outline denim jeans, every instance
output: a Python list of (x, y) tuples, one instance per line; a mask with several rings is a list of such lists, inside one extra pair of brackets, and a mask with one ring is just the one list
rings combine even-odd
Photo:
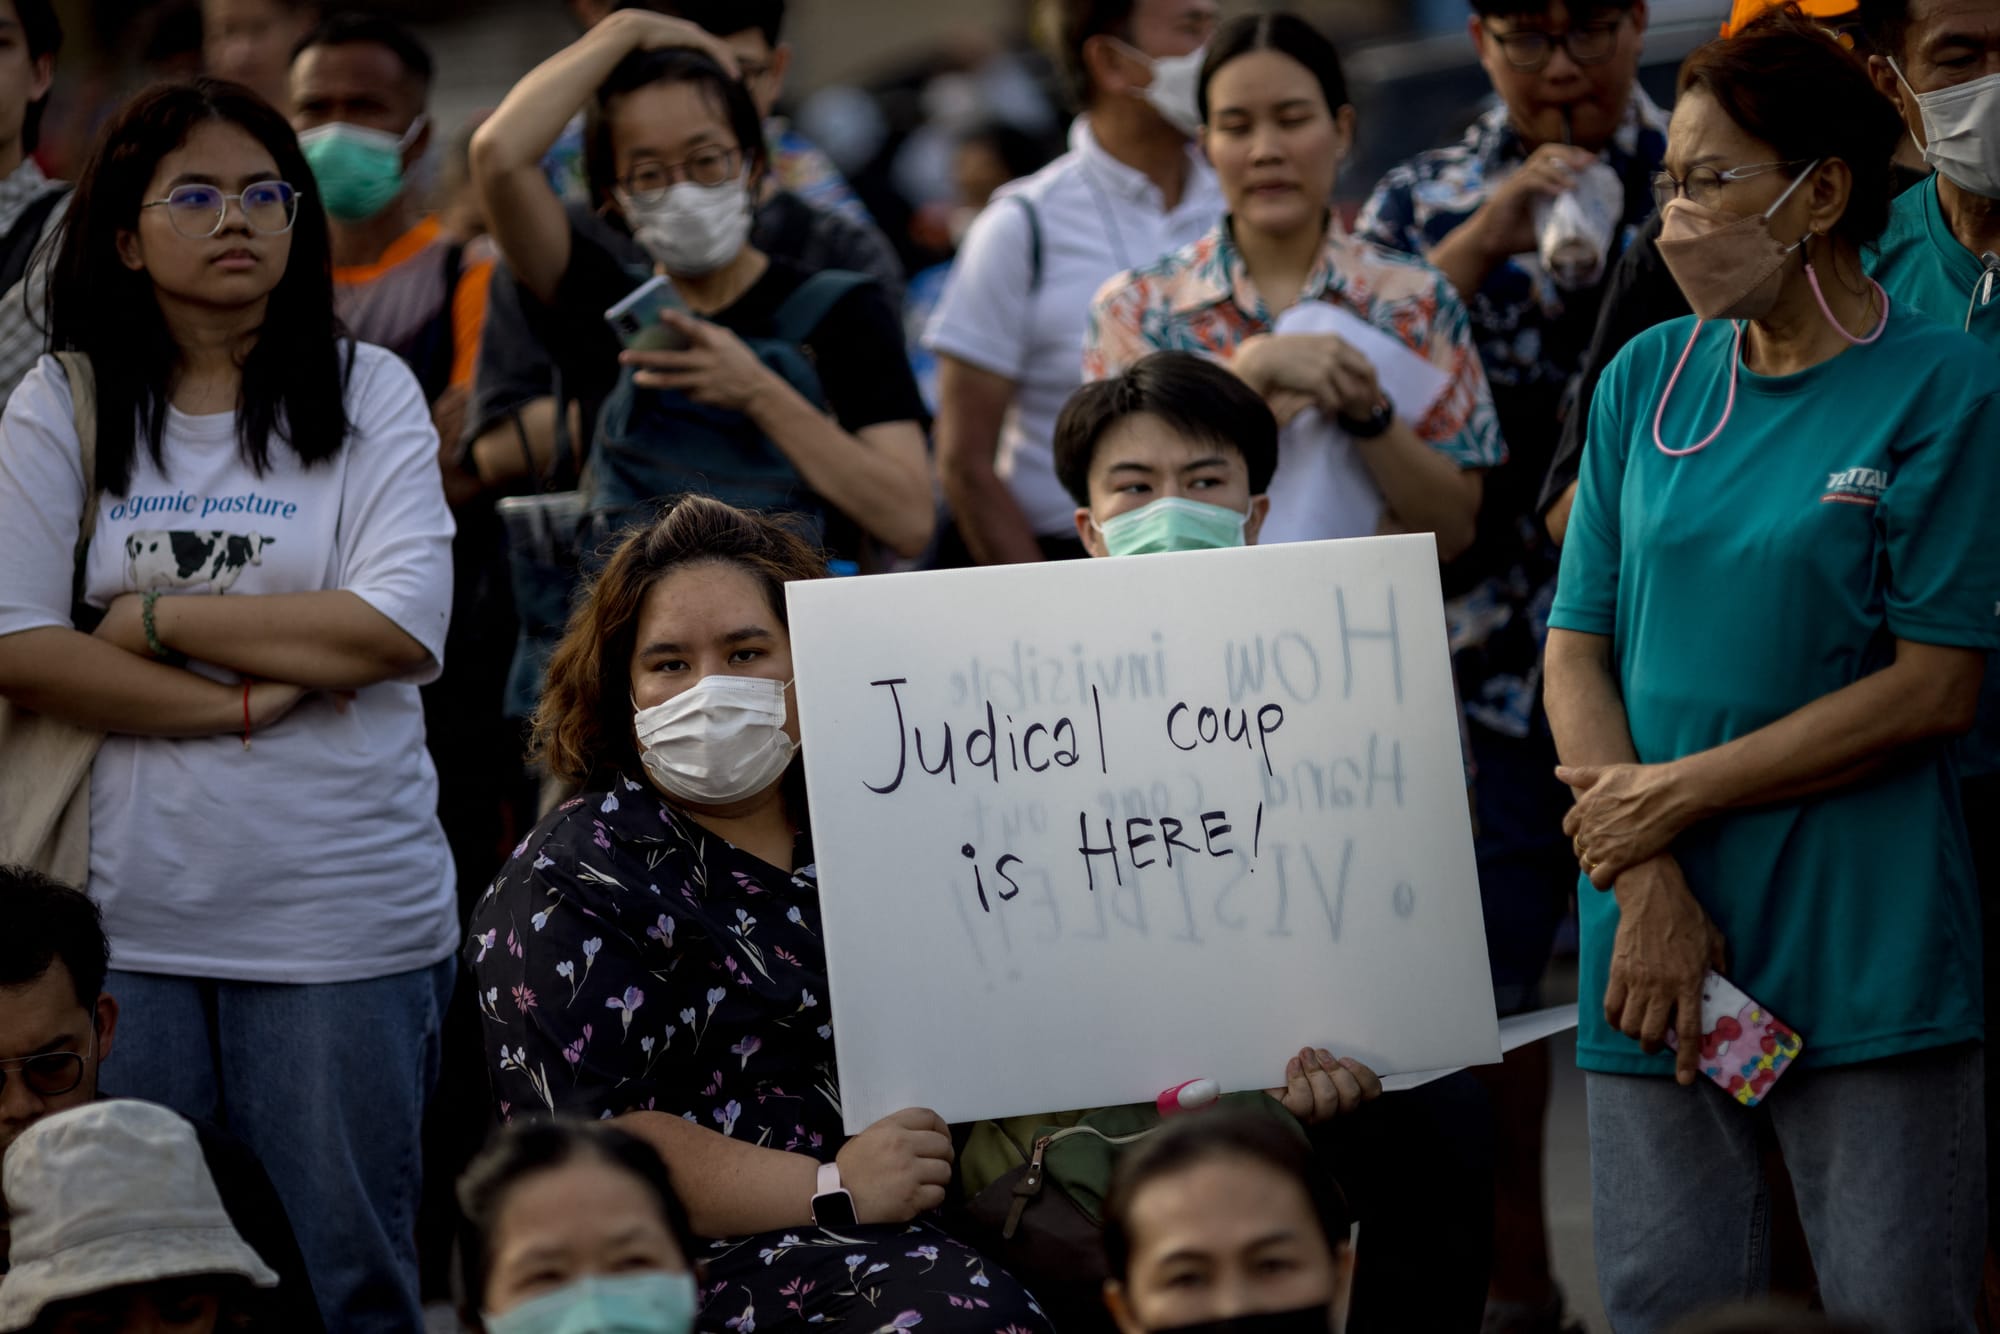
[(455, 973), (455, 958), (428, 968), (354, 983), (294, 986), (112, 971), (105, 988), (121, 1005), (115, 1046), (102, 1071), (107, 1094), (147, 1099), (225, 1127), (257, 1154), (285, 1204), (330, 1334), (406, 1334), (423, 1328), (414, 1235), (421, 1180), (421, 1129), (425, 1104), (438, 1070), (440, 1026)]
[(1775, 1135), (1791, 1178), (1827, 1312), (1862, 1321), (1890, 1334), (1971, 1334), (1986, 1232), (1982, 1047), (1964, 1044), (1859, 1065), (1790, 1071), (1756, 1110), (1742, 1107), (1707, 1080), (1686, 1089), (1665, 1078), (1587, 1073), (1596, 1263), (1605, 1309), (1617, 1334), (1649, 1334), (1693, 1313), (1762, 1294), (1768, 1288), (1770, 1224), (1759, 1141)]

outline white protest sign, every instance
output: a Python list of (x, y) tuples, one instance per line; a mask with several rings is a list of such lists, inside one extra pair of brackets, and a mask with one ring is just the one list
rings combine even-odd
[(951, 1122), (1151, 1100), (1163, 1088), (1204, 1076), (1232, 1091), (1274, 1086), (1300, 1046), (1326, 1047), (1386, 1074), (1490, 1062), (1499, 1055), (1433, 538), (1423, 535), (798, 583), (787, 590), (845, 1123), (851, 1133), (904, 1106), (932, 1107)]

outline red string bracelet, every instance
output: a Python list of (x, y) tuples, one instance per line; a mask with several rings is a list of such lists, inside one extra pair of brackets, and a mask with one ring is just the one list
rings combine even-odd
[(252, 681), (246, 677), (243, 683), (243, 723), (242, 742), (243, 748), (247, 753), (251, 748), (251, 729), (250, 700)]

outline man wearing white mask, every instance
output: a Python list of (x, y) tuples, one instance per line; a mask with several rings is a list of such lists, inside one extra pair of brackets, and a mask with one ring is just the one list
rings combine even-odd
[[(1862, 0), (1859, 17), (1873, 51), (1869, 69), (1877, 86), (1895, 104), (1934, 175), (1894, 200), (1888, 229), (1871, 257), (1873, 274), (1895, 302), (1974, 335), (2000, 354), (2000, 158), (2000, 0)], [(1989, 1033), (2000, 1023), (2000, 931), (2000, 662), (1989, 656), (1975, 728), (1956, 744), (1962, 803), (1971, 838), (1985, 916), (1986, 1016)], [(1987, 1114), (1989, 1235), (2000, 1239), (2000, 1190), (1995, 1189), (2000, 1160), (2000, 1095), (1994, 1079), (2000, 1062), (1988, 1057)]]
[(1216, 0), (1041, 0), (1042, 28), (1065, 68), (1082, 112), (1071, 129), (1070, 151), (1039, 173), (999, 193), (969, 231), (924, 339), (939, 360), (938, 469), (968, 555), (981, 564), (1084, 556), (1075, 531), (1075, 504), (1056, 475), (1051, 445), (1057, 414), (1081, 381), (1082, 354), (1091, 297), (1106, 280), (1192, 242), (1212, 228), (1224, 210), (1216, 178), (1191, 141), (1199, 125), (1194, 93), (1204, 48), (1218, 20)]

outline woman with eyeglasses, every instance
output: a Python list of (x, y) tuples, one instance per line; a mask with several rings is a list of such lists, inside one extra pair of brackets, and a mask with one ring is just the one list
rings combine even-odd
[(262, 1157), (293, 1217), (331, 1328), (404, 1332), (421, 1326), (413, 1235), (421, 1125), (458, 938), (452, 861), (439, 824), (417, 686), (436, 675), (449, 611), (451, 523), (435, 465), (437, 439), (415, 378), (392, 354), (345, 339), (333, 313), (327, 224), (290, 126), (245, 88), (207, 80), (150, 89), (113, 119), (77, 185), (51, 277), (51, 346), (88, 357), (95, 384), (73, 384), (55, 357), (44, 357), (13, 396), (0, 427), (0, 690), (12, 703), (105, 733), (90, 778), (89, 893), (103, 908), (124, 1015), (107, 1089), (229, 1126)]
[[(936, 516), (923, 431), (924, 405), (905, 357), (899, 317), (879, 284), (857, 273), (807, 271), (758, 250), (749, 240), (755, 202), (770, 165), (757, 108), (724, 46), (691, 24), (638, 8), (617, 12), (521, 80), (474, 137), (471, 160), (498, 241), (522, 287), (540, 302), (539, 318), (567, 394), (581, 400), (595, 425), (589, 489), (592, 507), (619, 523), (645, 517), (660, 498), (693, 491), (749, 508), (797, 514), (841, 557), (864, 560), (871, 548), (917, 556), (930, 542)], [(581, 108), (588, 113), (586, 154), (591, 184), (606, 223), (626, 232), (651, 262), (631, 267), (598, 220), (569, 216), (540, 166), (543, 155)], [(665, 288), (639, 306), (622, 338), (606, 314), (656, 276)]]
[[(1546, 651), (1547, 708), (1576, 803), (1565, 826), (1583, 868), (1579, 1063), (1587, 1073), (1598, 1274), (1612, 1325), (1647, 1330), (1769, 1284), (1760, 1144), (1774, 1134), (1791, 1176), (1827, 1311), (1897, 1329), (1971, 1330), (1986, 1228), (1979, 905), (1948, 740), (1971, 726), (1986, 652), (2000, 644), (2000, 559), (1990, 535), (2000, 484), (2000, 367), (1977, 340), (1893, 303), (1860, 262), (1887, 223), (1898, 118), (1831, 34), (1781, 13), (1688, 59), (1661, 172), (1661, 254), (1695, 314), (1639, 334), (1610, 365), (1597, 389)], [(1788, 1066), (1789, 1041), (1764, 1026), (1772, 1014), (1804, 1038)], [(1710, 970), (1725, 974), (1741, 996), (1724, 1001)]]

